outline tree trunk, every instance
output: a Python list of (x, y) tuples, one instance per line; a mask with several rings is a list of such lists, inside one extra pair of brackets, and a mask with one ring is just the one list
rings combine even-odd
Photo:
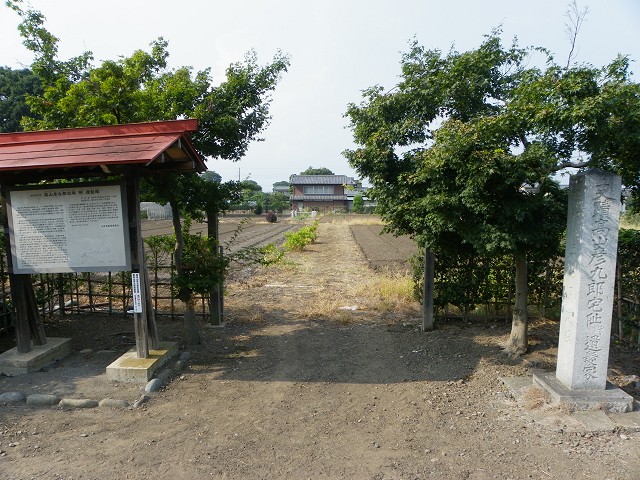
[[(191, 292), (178, 292), (178, 297), (185, 302), (184, 326), (185, 328), (185, 342), (189, 345), (195, 345), (201, 343), (200, 335), (195, 316), (195, 307)], [(176, 241), (174, 253), (174, 261), (177, 275), (180, 276), (184, 275), (183, 255), (184, 243), (179, 207), (173, 199), (170, 203), (172, 210), (172, 219)]]
[(429, 250), (428, 246), (425, 246), (424, 257), (424, 279), (423, 302), (423, 310), (422, 331), (432, 331), (434, 327), (433, 305), (434, 279), (434, 254)]
[[(221, 281), (220, 284), (214, 286), (209, 294), (209, 302), (210, 324), (216, 326), (221, 326), (223, 323), (223, 286)], [(219, 227), (218, 214), (217, 210), (207, 210), (207, 231), (210, 248), (215, 249), (218, 254), (219, 234)]]
[(527, 296), (528, 296), (527, 267), (526, 255), (523, 253), (516, 253), (515, 258), (515, 302), (512, 319), (512, 328), (510, 337), (505, 347), (505, 352), (512, 357), (517, 357), (527, 352), (528, 345), (528, 335), (527, 331), (528, 327)]
[(195, 303), (193, 298), (190, 298), (185, 304), (184, 324), (185, 330), (185, 343), (188, 345), (196, 345), (201, 343), (200, 333), (199, 332), (195, 314)]

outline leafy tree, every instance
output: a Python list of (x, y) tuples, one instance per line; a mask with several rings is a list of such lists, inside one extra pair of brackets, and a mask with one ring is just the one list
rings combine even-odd
[(40, 79), (28, 69), (13, 70), (7, 67), (0, 67), (0, 133), (21, 131), (20, 122), (23, 116), (29, 114), (29, 110), (26, 104), (26, 95), (36, 95), (41, 93), (41, 88)]
[(264, 193), (264, 201), (265, 209), (269, 210), (273, 210), (280, 213), (289, 208), (290, 204), (289, 196), (282, 193), (277, 192), (275, 193)]
[(201, 174), (201, 178), (206, 181), (209, 182), (214, 182), (221, 183), (222, 181), (222, 176), (217, 173), (213, 171), (209, 170)]
[(356, 194), (353, 199), (352, 212), (355, 213), (363, 213), (364, 209), (364, 203), (363, 196), (360, 194)]
[(258, 192), (262, 192), (262, 188), (256, 181), (248, 179), (247, 179), (240, 181), (240, 185), (242, 189), (243, 193), (245, 193), (249, 195), (253, 195)]
[[(244, 155), (250, 142), (257, 140), (269, 121), (270, 94), (288, 65), (288, 58), (279, 52), (270, 64), (258, 65), (256, 52), (249, 52), (243, 61), (230, 65), (226, 72), (226, 80), (213, 86), (208, 69), (194, 74), (188, 66), (173, 70), (167, 68), (167, 42), (160, 38), (152, 43), (150, 51), (137, 50), (130, 56), (113, 61), (109, 60), (96, 67), (91, 66), (92, 56), (90, 52), (66, 61), (57, 59), (58, 39), (44, 28), (44, 17), (40, 12), (20, 9), (19, 2), (7, 1), (7, 5), (23, 17), (19, 29), (25, 45), (36, 56), (31, 70), (39, 77), (43, 88), (42, 93), (26, 98), (31, 114), (22, 119), (24, 128), (29, 130), (87, 126), (185, 118), (198, 118), (199, 130), (192, 135), (193, 144), (202, 154), (236, 161)], [(153, 188), (152, 197), (162, 203), (170, 203), (173, 209), (176, 244), (176, 266), (179, 276), (184, 272), (184, 242), (180, 219), (180, 213), (207, 212), (210, 227), (217, 219), (217, 213), (227, 208), (229, 196), (235, 197), (235, 186), (224, 187), (218, 182), (209, 182), (195, 174), (174, 174), (148, 179)], [(187, 337), (196, 343), (199, 337), (194, 322), (188, 323), (188, 318), (196, 316), (187, 301)], [(218, 238), (214, 234), (209, 244), (213, 249)], [(182, 298), (188, 298), (183, 291)]]
[(334, 173), (329, 169), (324, 167), (316, 168), (309, 166), (307, 169), (300, 173), (302, 175), (334, 175)]
[(273, 187), (283, 186), (288, 187), (290, 186), (290, 182), (286, 181), (278, 181), (274, 183), (273, 182)]
[[(351, 165), (374, 185), (368, 195), (374, 197), (392, 232), (413, 235), (423, 245), (436, 252), (513, 256), (516, 270), (516, 294), (512, 330), (506, 351), (516, 355), (527, 351), (527, 256), (555, 256), (565, 223), (564, 196), (551, 174), (568, 167), (581, 168), (593, 166), (619, 171), (627, 184), (638, 185), (640, 130), (633, 130), (640, 119), (640, 90), (630, 79), (627, 59), (621, 56), (602, 70), (588, 66), (558, 67), (545, 49), (520, 49), (515, 42), (508, 48), (503, 47), (498, 32), (491, 33), (477, 49), (463, 53), (426, 50), (415, 42), (401, 60), (402, 80), (391, 92), (377, 86), (365, 90), (362, 104), (350, 104), (347, 112), (358, 148), (344, 152)], [(545, 54), (547, 67), (543, 70), (529, 66), (534, 52)]]

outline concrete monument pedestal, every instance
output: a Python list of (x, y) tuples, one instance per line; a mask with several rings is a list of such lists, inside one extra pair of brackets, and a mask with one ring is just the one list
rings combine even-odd
[(546, 390), (551, 396), (553, 400), (565, 404), (575, 410), (603, 410), (609, 412), (620, 413), (633, 412), (634, 398), (607, 381), (605, 390), (573, 390), (568, 388), (561, 382), (556, 377), (553, 373), (541, 371), (534, 371), (533, 378), (533, 384), (539, 386)]
[(52, 337), (47, 339), (47, 343), (43, 345), (34, 345), (29, 352), (23, 353), (19, 353), (16, 346), (0, 355), (0, 374), (11, 376), (26, 374), (38, 371), (56, 361), (64, 358), (70, 354), (72, 350), (70, 338), (64, 338)]

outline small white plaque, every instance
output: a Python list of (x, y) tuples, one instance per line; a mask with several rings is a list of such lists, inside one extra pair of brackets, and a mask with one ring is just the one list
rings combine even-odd
[(132, 281), (133, 313), (142, 313), (142, 300), (140, 280), (140, 273), (132, 273), (131, 277)]

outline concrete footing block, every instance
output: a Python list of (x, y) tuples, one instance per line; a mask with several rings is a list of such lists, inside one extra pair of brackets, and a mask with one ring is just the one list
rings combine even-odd
[(26, 374), (38, 371), (56, 361), (64, 358), (72, 352), (71, 339), (51, 337), (47, 339), (47, 343), (43, 345), (34, 345), (29, 353), (19, 353), (16, 346), (0, 355), (0, 374), (4, 374), (8, 376), (13, 376)]
[(149, 350), (149, 358), (138, 358), (135, 347), (127, 352), (116, 360), (106, 368), (106, 375), (109, 380), (125, 383), (135, 383), (146, 384), (154, 375), (157, 371), (174, 357), (178, 354), (177, 343), (173, 342), (161, 342), (159, 350)]

